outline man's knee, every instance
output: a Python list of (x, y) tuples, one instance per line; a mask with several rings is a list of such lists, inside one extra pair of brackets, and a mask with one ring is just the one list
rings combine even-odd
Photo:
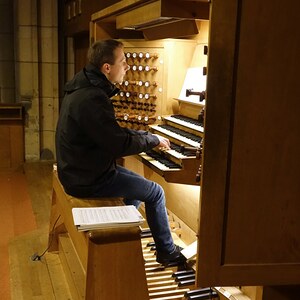
[(157, 183), (153, 182), (154, 184), (153, 190), (155, 190), (155, 192), (158, 196), (156, 197), (163, 198), (164, 200), (165, 194), (164, 196), (164, 191), (162, 187), (162, 186)]

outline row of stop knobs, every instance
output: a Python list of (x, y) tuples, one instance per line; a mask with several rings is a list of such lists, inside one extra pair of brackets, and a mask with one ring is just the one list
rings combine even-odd
[(141, 93), (126, 91), (127, 92), (123, 91), (120, 91), (119, 94), (120, 97), (125, 97), (127, 98), (136, 97), (140, 99), (144, 99), (148, 100), (151, 99), (155, 99), (158, 97), (154, 94), (146, 93)]
[(156, 53), (142, 52), (136, 53), (138, 52), (126, 52), (125, 55), (127, 59), (131, 59), (129, 58), (136, 59), (156, 59), (158, 58), (158, 54)]
[(151, 81), (134, 80), (126, 80), (122, 83), (121, 84), (122, 87), (123, 85), (127, 87), (131, 85), (134, 86), (143, 87), (143, 86), (147, 88), (152, 86), (155, 87), (157, 86), (157, 82), (155, 81), (149, 82)]

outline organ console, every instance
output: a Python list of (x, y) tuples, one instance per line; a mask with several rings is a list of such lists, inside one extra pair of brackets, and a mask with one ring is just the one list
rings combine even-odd
[[(289, 246), (294, 254), (290, 255), (284, 250), (275, 258), (270, 253), (276, 253), (266, 247), (267, 243), (252, 229), (266, 227), (251, 205), (257, 199), (269, 209), (276, 212), (279, 220), (286, 219), (276, 209), (276, 205), (264, 200), (269, 196), (260, 188), (261, 198), (253, 192), (255, 183), (261, 172), (276, 181), (274, 167), (271, 174), (261, 168), (269, 158), (261, 152), (262, 158), (251, 156), (246, 170), (244, 156), (256, 152), (259, 147), (256, 138), (261, 131), (256, 124), (261, 123), (259, 109), (263, 110), (265, 119), (269, 113), (261, 103), (267, 103), (275, 114), (274, 103), (267, 102), (275, 97), (275, 93), (264, 97), (268, 87), (282, 86), (276, 78), (276, 85), (264, 81), (277, 71), (265, 72), (261, 64), (257, 64), (258, 56), (248, 59), (251, 46), (254, 54), (261, 53), (262, 35), (257, 23), (252, 23), (254, 13), (250, 7), (261, 17), (260, 24), (273, 23), (275, 28), (276, 18), (272, 17), (265, 21), (266, 14), (260, 14), (261, 0), (246, 1), (242, 4), (235, 0), (221, 1), (146, 1), (135, 1), (125, 0), (92, 15), (91, 40), (106, 38), (120, 38), (124, 42), (127, 61), (130, 67), (120, 93), (113, 100), (117, 119), (121, 126), (151, 131), (170, 138), (171, 150), (157, 149), (132, 157), (124, 157), (124, 166), (162, 185), (165, 191), (170, 222), (178, 225), (173, 231), (184, 246), (199, 240), (196, 261), (184, 269), (178, 266), (166, 268), (156, 264), (154, 250), (150, 232), (142, 232), (141, 243), (144, 257), (148, 299), (235, 299), (262, 300), (261, 288), (254, 285), (299, 283), (299, 269), (295, 266), (299, 259), (294, 241), (299, 241), (294, 233), (299, 229), (299, 222), (294, 216)], [(147, 37), (159, 36), (182, 32), (181, 20), (164, 15), (169, 9), (175, 14), (188, 19), (197, 18), (202, 20), (191, 30), (194, 35), (181, 35), (179, 39), (132, 39), (133, 33), (121, 34), (122, 30), (141, 28)], [(274, 62), (275, 67), (281, 62), (272, 58), (282, 57), (283, 53), (271, 54), (271, 48), (279, 48), (274, 44), (278, 37), (272, 35), (267, 41), (269, 51), (265, 58)], [(293, 190), (280, 198), (273, 192), (277, 204), (287, 198), (285, 207), (297, 207), (294, 195), (298, 194)], [(190, 70), (202, 69), (202, 73), (191, 72), (193, 81), (200, 82), (203, 76), (210, 75), (210, 83), (200, 85), (184, 84)], [(208, 10), (212, 6), (212, 36), (208, 50)], [(244, 225), (245, 232), (252, 237), (248, 243), (240, 231), (231, 234), (237, 223)], [(227, 284), (228, 282), (235, 287), (217, 286), (199, 288), (198, 282), (204, 282)], [(270, 0), (265, 0), (263, 6), (278, 16), (276, 5)], [(248, 84), (250, 78), (249, 69), (260, 76), (255, 67), (265, 75), (256, 81), (251, 78), (252, 85)], [(289, 281), (280, 280), (278, 273), (284, 265)], [(276, 235), (264, 234), (277, 250)], [(251, 133), (248, 137), (256, 147), (251, 147), (242, 133), (247, 130)], [(289, 170), (289, 178), (294, 184), (297, 173)], [(250, 86), (254, 86), (259, 100), (253, 99)], [(254, 36), (260, 38), (259, 42), (248, 43), (248, 33), (255, 42)], [(241, 192), (247, 183), (252, 186), (246, 194)], [(289, 157), (297, 157), (297, 147), (289, 147), (294, 155)], [(280, 238), (287, 240), (285, 232), (276, 227), (281, 234)], [(280, 264), (283, 254), (287, 254), (288, 259)], [(272, 151), (268, 151), (271, 160), (276, 161)], [(208, 51), (210, 56), (210, 63), (206, 69)], [(281, 161), (288, 161), (288, 155), (281, 157)], [(249, 227), (242, 222), (251, 219)], [(295, 22), (296, 18), (290, 18), (287, 23)], [(150, 17), (145, 7), (153, 12)], [(242, 238), (243, 243), (232, 243)], [(271, 276), (267, 267), (273, 267)], [(294, 49), (293, 39), (288, 41)], [(290, 229), (286, 221), (284, 230)], [(280, 15), (287, 19), (289, 13)], [(286, 186), (288, 179), (280, 182)], [(251, 254), (247, 248), (256, 249)], [(271, 296), (263, 300), (277, 299)], [(249, 122), (243, 123), (244, 115)], [(245, 27), (237, 22), (246, 22)], [(235, 249), (243, 246), (242, 252)], [(271, 133), (274, 122), (270, 122)], [(266, 142), (261, 136), (260, 143)], [(252, 178), (247, 177), (248, 169)], [(260, 253), (267, 255), (261, 259)], [(291, 72), (290, 81), (295, 73)], [(290, 29), (297, 28), (296, 23)], [(246, 210), (251, 211), (251, 218)], [(242, 85), (245, 80), (247, 88)], [(241, 125), (237, 130), (235, 124)], [(271, 218), (266, 219), (273, 224)], [(215, 124), (216, 119), (221, 125)]]
[[(166, 41), (158, 42), (147, 42), (147, 51), (144, 50), (146, 43), (142, 41), (130, 41), (124, 40), (125, 51), (130, 69), (126, 76), (124, 83), (120, 85), (121, 91), (113, 100), (117, 117), (121, 126), (147, 130), (169, 138), (171, 142), (171, 150), (155, 149), (138, 155), (137, 159), (160, 176), (167, 182), (200, 186), (200, 180), (201, 160), (204, 130), (204, 118), (199, 117), (204, 109), (204, 104), (195, 104), (187, 99), (191, 95), (200, 95), (201, 101), (205, 98), (205, 92), (198, 93), (192, 92), (186, 96), (186, 103), (173, 99), (178, 97), (182, 85), (166, 83), (166, 73), (170, 79), (177, 83), (178, 79), (177, 69), (183, 70), (180, 81), (183, 82), (186, 70), (190, 67), (187, 63), (183, 63), (176, 51)], [(204, 50), (198, 50), (197, 48), (203, 49), (205, 45), (198, 46), (194, 41), (172, 40), (177, 49), (187, 53), (198, 52), (203, 54), (200, 60), (205, 65)], [(168, 102), (174, 102), (175, 109), (168, 107)], [(147, 65), (142, 63), (147, 60)], [(173, 64), (175, 60), (177, 64)]]
[[(179, 40), (171, 39), (167, 41), (146, 42), (141, 40), (123, 41), (127, 60), (130, 66), (123, 83), (119, 85), (120, 91), (112, 100), (115, 109), (116, 117), (121, 126), (137, 129), (144, 129), (169, 138), (171, 145), (171, 149), (162, 149), (156, 148), (146, 153), (141, 153), (134, 157), (124, 158), (124, 165), (151, 179), (156, 176), (162, 180), (162, 186), (168, 190), (168, 184), (179, 186), (178, 198), (182, 188), (193, 186), (196, 192), (193, 197), (198, 203), (201, 173), (201, 165), (204, 131), (204, 119), (199, 117), (205, 105), (201, 103), (195, 103), (186, 99), (178, 99), (187, 70), (191, 62), (182, 60), (182, 54), (192, 55), (201, 51), (205, 43), (198, 44), (195, 40)], [(141, 239), (141, 247), (144, 259), (144, 272), (146, 276), (147, 290), (140, 293), (148, 292), (148, 299), (164, 300), (171, 299), (204, 299), (209, 295), (212, 300), (218, 295), (214, 289), (195, 291), (196, 270), (193, 258), (186, 265), (176, 265), (162, 266), (156, 262), (155, 251), (155, 246), (149, 232), (142, 228)], [(175, 242), (183, 247), (196, 240), (196, 225), (191, 229), (184, 221), (190, 218), (192, 223), (196, 224), (197, 212), (185, 212), (187, 215), (177, 217), (176, 208), (174, 212), (168, 207), (171, 228)], [(166, 195), (168, 203), (177, 199), (171, 189), (171, 196)], [(86, 280), (92, 277), (87, 268)], [(105, 281), (109, 283), (109, 272), (107, 272)], [(140, 265), (136, 265), (137, 273), (141, 272)], [(179, 76), (176, 72), (178, 69), (182, 71)], [(95, 253), (97, 248), (91, 247)], [(202, 56), (203, 64), (206, 58)], [(183, 205), (191, 205), (187, 202)], [(140, 211), (144, 213), (142, 206)], [(84, 251), (89, 253), (88, 248)], [(105, 294), (109, 296), (109, 291)], [(135, 299), (133, 294), (131, 299)], [(120, 240), (120, 248), (122, 244)]]

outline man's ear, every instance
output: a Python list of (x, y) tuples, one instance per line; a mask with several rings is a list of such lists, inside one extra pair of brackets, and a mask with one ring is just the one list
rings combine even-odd
[(110, 65), (111, 64), (106, 63), (104, 64), (103, 65), (101, 69), (102, 72), (106, 74), (109, 74), (110, 72), (110, 68), (111, 70)]

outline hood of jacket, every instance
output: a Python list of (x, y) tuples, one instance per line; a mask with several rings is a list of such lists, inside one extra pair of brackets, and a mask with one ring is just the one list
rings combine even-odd
[(110, 82), (102, 72), (95, 66), (91, 64), (89, 64), (75, 75), (73, 79), (66, 83), (65, 88), (64, 86), (64, 91), (69, 94), (75, 91), (83, 88), (90, 87), (92, 86), (101, 88), (106, 94), (110, 97), (114, 96), (119, 90), (114, 84)]

